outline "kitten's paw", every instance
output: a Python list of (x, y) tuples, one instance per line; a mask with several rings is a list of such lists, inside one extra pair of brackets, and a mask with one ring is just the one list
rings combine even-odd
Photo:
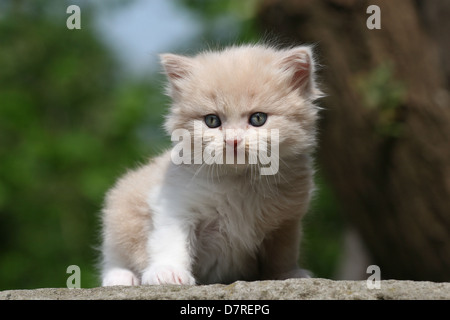
[(138, 278), (134, 275), (134, 273), (127, 269), (119, 268), (115, 268), (106, 272), (103, 277), (102, 282), (102, 286), (115, 286), (119, 285), (126, 286), (135, 286), (140, 284), (140, 282)]
[(165, 265), (154, 265), (156, 266), (151, 266), (143, 273), (142, 280), (142, 284), (155, 285), (167, 284), (188, 285), (195, 285), (195, 280), (191, 273), (183, 269), (183, 268)]

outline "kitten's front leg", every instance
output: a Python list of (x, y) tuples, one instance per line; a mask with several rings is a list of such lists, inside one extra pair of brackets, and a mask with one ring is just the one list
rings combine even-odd
[(149, 265), (142, 275), (142, 284), (156, 285), (165, 284), (194, 285), (195, 281), (191, 271), (192, 265), (192, 259), (189, 252), (189, 236), (190, 232), (188, 224), (182, 219), (174, 217), (172, 218), (165, 216), (154, 218), (154, 228), (149, 237), (148, 244), (148, 249), (150, 260)]
[(299, 219), (295, 220), (285, 221), (279, 228), (274, 231), (264, 240), (261, 261), (261, 279), (278, 280), (282, 280), (292, 278), (309, 278), (313, 275), (309, 271), (299, 268), (297, 263), (299, 251), (299, 247), (301, 232)]

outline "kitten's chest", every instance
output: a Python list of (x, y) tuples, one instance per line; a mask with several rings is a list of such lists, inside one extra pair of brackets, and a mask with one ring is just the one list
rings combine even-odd
[[(237, 277), (251, 279), (257, 269), (257, 254), (263, 240), (270, 227), (264, 220), (265, 212), (261, 196), (251, 190), (242, 190), (238, 188), (227, 188), (223, 187), (219, 189), (209, 188), (208, 192), (209, 196), (198, 201), (193, 209), (198, 218), (192, 242), (192, 246), (197, 263), (194, 268), (198, 278), (204, 283), (217, 282), (215, 281), (226, 282)], [(221, 278), (214, 278), (216, 276)]]
[(254, 229), (259, 227), (257, 223), (265, 213), (264, 198), (258, 193), (250, 188), (247, 188), (229, 183), (225, 183), (212, 186), (205, 186), (199, 190), (200, 192), (193, 197), (192, 207), (200, 223), (215, 224), (222, 232), (231, 232), (238, 229)]

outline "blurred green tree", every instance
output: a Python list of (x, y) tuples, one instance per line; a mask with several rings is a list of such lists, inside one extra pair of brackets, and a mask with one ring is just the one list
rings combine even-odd
[(121, 81), (119, 67), (107, 48), (97, 37), (90, 26), (90, 6), (83, 7), (82, 30), (67, 30), (63, 14), (55, 15), (56, 9), (65, 13), (66, 2), (47, 2), (45, 7), (37, 3), (8, 1), (3, 4), (0, 22), (0, 289), (46, 287), (64, 287), (67, 279), (66, 268), (73, 263), (81, 267), (81, 287), (91, 287), (97, 285), (95, 265), (97, 253), (94, 246), (99, 243), (99, 213), (105, 192), (125, 169), (135, 165), (153, 152), (163, 148), (167, 140), (159, 127), (166, 102), (160, 93), (159, 81), (135, 80)]

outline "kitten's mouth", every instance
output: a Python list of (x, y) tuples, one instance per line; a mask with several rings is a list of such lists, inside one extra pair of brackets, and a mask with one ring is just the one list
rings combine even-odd
[(249, 149), (244, 146), (240, 145), (239, 146), (235, 144), (233, 148), (224, 148), (223, 151), (224, 160), (224, 164), (228, 164), (237, 166), (238, 165), (244, 165), (248, 164), (249, 155), (248, 154), (248, 150)]

